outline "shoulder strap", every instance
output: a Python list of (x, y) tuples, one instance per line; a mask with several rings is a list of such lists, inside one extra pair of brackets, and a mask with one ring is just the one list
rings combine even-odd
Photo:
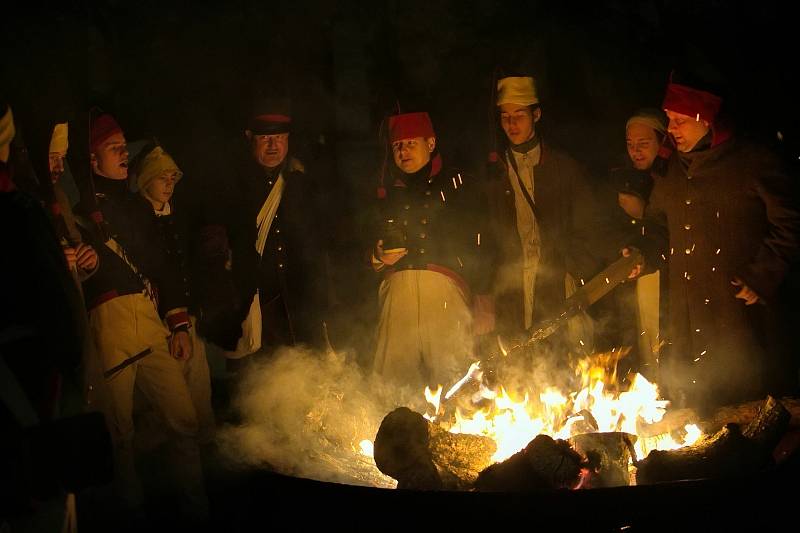
[(533, 213), (534, 217), (538, 219), (537, 212), (534, 201), (521, 178), (516, 161), (514, 156), (510, 150), (506, 150), (506, 156), (510, 163), (516, 176), (521, 190), (525, 198)]

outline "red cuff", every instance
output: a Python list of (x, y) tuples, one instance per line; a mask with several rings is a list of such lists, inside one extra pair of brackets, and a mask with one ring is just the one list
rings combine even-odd
[(182, 311), (169, 315), (166, 319), (167, 324), (171, 332), (181, 325), (190, 325), (190, 318), (188, 312), (184, 312)]

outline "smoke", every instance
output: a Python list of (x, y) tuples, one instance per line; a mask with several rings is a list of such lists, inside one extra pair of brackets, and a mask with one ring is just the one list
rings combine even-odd
[(362, 454), (359, 444), (362, 440), (373, 441), (384, 416), (400, 405), (424, 412), (423, 391), (396, 388), (364, 373), (354, 360), (353, 353), (322, 353), (310, 350), (287, 347), (279, 350), (270, 360), (254, 366), (243, 379), (239, 391), (233, 402), (241, 418), (240, 425), (223, 427), (219, 432), (218, 439), (223, 457), (239, 466), (267, 468), (283, 474), (325, 481), (369, 486), (394, 487), (395, 481), (379, 472), (372, 458)]

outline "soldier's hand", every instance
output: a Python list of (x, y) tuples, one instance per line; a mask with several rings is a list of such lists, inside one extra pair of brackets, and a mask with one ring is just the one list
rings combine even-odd
[(730, 283), (735, 286), (740, 287), (740, 290), (736, 293), (735, 298), (744, 300), (746, 305), (752, 305), (758, 302), (760, 298), (757, 293), (750, 288), (738, 277), (734, 277), (734, 279)]
[[(639, 277), (642, 273), (644, 269), (644, 261), (634, 266), (628, 276), (628, 279), (635, 279)], [(630, 257), (631, 253), (631, 249), (627, 247), (621, 250), (622, 257)]]
[(98, 255), (94, 248), (87, 244), (81, 243), (75, 248), (76, 262), (78, 267), (86, 271), (92, 271), (97, 266), (98, 260)]
[(72, 247), (64, 247), (63, 251), (67, 265), (69, 270), (73, 270), (76, 266), (77, 262), (77, 256), (76, 249)]
[(170, 355), (179, 360), (186, 361), (192, 357), (192, 348), (191, 341), (188, 331), (178, 330), (171, 335), (169, 343)]
[(407, 254), (408, 250), (405, 248), (400, 249), (401, 251), (389, 253), (384, 252), (383, 247), (383, 240), (378, 240), (375, 249), (375, 254), (377, 259), (386, 265), (390, 266), (395, 264)]

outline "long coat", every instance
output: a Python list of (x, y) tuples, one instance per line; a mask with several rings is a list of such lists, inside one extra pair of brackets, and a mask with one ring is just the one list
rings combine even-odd
[[(594, 236), (600, 232), (602, 218), (599, 207), (585, 178), (585, 173), (578, 163), (566, 153), (543, 140), (540, 160), (534, 171), (534, 198), (541, 241), (540, 257), (535, 285), (534, 322), (550, 318), (565, 302), (565, 275), (569, 272), (577, 281), (588, 278), (603, 268), (596, 246), (599, 242)], [(493, 285), (498, 333), (513, 336), (524, 330), (524, 319), (522, 269), (522, 248), (518, 231), (514, 193), (505, 161), (501, 158), (490, 171), (487, 184), (490, 237), (485, 244), (494, 248), (492, 272), (496, 272)]]
[(257, 215), (275, 183), (247, 154), (247, 164), (242, 165), (236, 176), (236, 207), (230, 214), (228, 228), (232, 257), (233, 276), (239, 293), (241, 306), (236, 320), (239, 324), (245, 317), (257, 288), (262, 309), (262, 346), (267, 348), (302, 343), (319, 345), (323, 339), (323, 318), (327, 309), (328, 278), (326, 267), (326, 229), (328, 224), (319, 194), (319, 187), (296, 159), (289, 158), (282, 172), (285, 184), (277, 214), (271, 226), (262, 257), (256, 252), (257, 228), (256, 221)]
[[(668, 291), (670, 304), (666, 354), (662, 357), (662, 377), (676, 399), (685, 396), (690, 403), (716, 405), (757, 398), (769, 391), (778, 392), (790, 385), (782, 382), (787, 377), (797, 379), (796, 369), (785, 372), (788, 359), (785, 327), (781, 325), (783, 300), (780, 289), (793, 262), (797, 260), (800, 218), (792, 185), (778, 158), (764, 149), (735, 139), (705, 150), (672, 155), (665, 178), (657, 178), (646, 215), (647, 234), (642, 241), (647, 263), (656, 268), (665, 261), (669, 263)], [(760, 296), (762, 302), (749, 306), (734, 297), (738, 289), (730, 283), (736, 276)]]

